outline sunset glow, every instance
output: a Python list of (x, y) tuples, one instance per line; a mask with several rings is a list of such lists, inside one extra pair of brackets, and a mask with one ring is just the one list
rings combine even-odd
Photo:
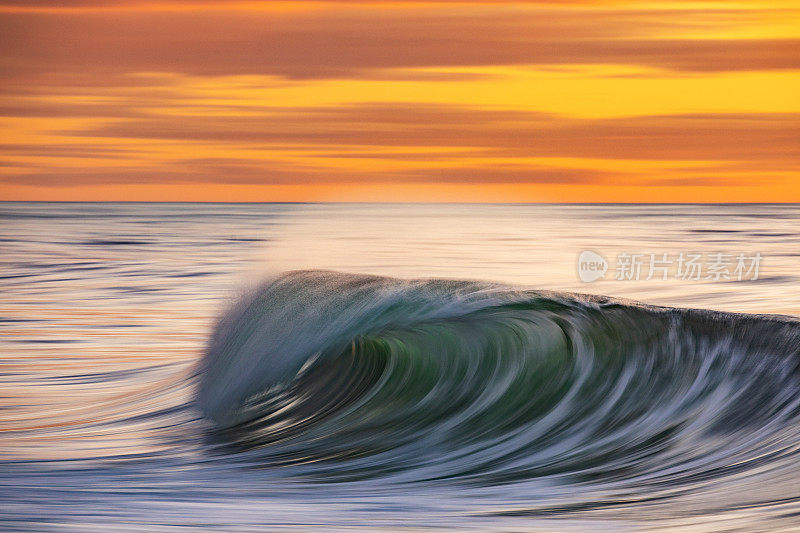
[(73, 1), (0, 1), (0, 200), (286, 201), (651, 202), (800, 202), (800, 1), (754, 2), (358, 2)]

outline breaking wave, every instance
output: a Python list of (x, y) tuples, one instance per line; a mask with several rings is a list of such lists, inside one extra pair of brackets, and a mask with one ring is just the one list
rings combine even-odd
[(725, 479), (734, 480), (759, 472), (796, 480), (800, 445), (800, 326), (797, 319), (654, 307), (600, 297), (525, 290), (483, 282), (440, 280), (406, 280), (318, 271), (298, 271), (272, 278), (221, 317), (203, 361), (198, 400), (205, 416), (214, 423), (213, 435), (229, 449), (246, 452), (265, 467), (287, 467), (291, 474), (314, 480), (347, 481), (378, 478), (405, 483), (443, 483), (485, 487), (534, 481), (573, 486), (636, 487), (636, 498), (663, 490), (696, 490)]

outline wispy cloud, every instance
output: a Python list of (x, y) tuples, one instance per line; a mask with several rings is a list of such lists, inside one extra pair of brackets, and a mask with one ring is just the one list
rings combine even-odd
[(0, 1), (0, 184), (41, 187), (135, 184), (164, 189), (179, 183), (302, 185), (305, 192), (316, 184), (460, 184), (491, 187), (501, 183), (581, 188), (640, 187), (645, 200), (648, 186), (755, 189), (766, 180), (800, 200), (800, 38), (800, 3), (778, 2), (767, 6), (744, 2), (706, 3), (550, 2), (356, 2), (98, 2), (85, 0), (69, 3), (37, 0), (22, 2)]

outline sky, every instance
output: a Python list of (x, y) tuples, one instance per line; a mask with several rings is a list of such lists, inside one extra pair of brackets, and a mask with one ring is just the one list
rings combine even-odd
[(0, 200), (623, 202), (800, 202), (800, 0), (655, 2), (583, 1), (455, 2), (139, 0), (0, 0)]

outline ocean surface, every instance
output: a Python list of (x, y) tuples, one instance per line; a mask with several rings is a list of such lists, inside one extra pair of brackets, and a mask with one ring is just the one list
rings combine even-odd
[(0, 205), (0, 530), (7, 531), (690, 531), (800, 531), (800, 205), (494, 205), (5, 203)]

